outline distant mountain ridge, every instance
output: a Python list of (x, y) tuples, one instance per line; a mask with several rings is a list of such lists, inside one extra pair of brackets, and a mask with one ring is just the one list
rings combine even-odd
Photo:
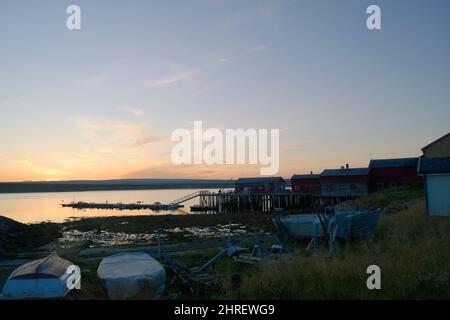
[(0, 193), (16, 193), (39, 192), (56, 192), (79, 191), (97, 191), (120, 190), (172, 189), (185, 188), (234, 188), (233, 181), (221, 179), (111, 179), (109, 180), (80, 180), (58, 181), (36, 181), (14, 182), (0, 182)]

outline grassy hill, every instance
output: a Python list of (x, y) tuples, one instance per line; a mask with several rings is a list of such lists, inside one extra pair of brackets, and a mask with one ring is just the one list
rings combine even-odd
[[(426, 214), (422, 188), (418, 186), (391, 189), (374, 193), (360, 200), (359, 204), (372, 207), (388, 207), (390, 214), (381, 217), (379, 229), (373, 238), (347, 245), (339, 254), (332, 254), (325, 250), (309, 256), (301, 251), (289, 260), (267, 262), (259, 265), (256, 270), (245, 275), (240, 290), (231, 293), (232, 297), (238, 298), (267, 299), (450, 299), (450, 219), (445, 217), (428, 217)], [(366, 272), (367, 267), (374, 264), (381, 268), (381, 290), (368, 290), (366, 284), (368, 276)]]

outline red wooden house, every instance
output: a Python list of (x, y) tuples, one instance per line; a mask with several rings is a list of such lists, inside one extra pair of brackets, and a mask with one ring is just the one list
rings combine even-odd
[(370, 160), (369, 169), (370, 191), (375, 191), (397, 186), (413, 184), (420, 181), (422, 179), (417, 173), (418, 157), (414, 158), (381, 159)]
[(312, 172), (309, 174), (295, 174), (291, 177), (291, 181), (292, 191), (298, 193), (304, 193), (308, 194), (312, 196), (320, 196), (320, 174), (313, 174)]
[(321, 190), (321, 197), (329, 199), (333, 202), (367, 195), (368, 191), (368, 186), (369, 180), (368, 176), (369, 168), (350, 168), (347, 166), (340, 169), (327, 169), (322, 172), (320, 176)]
[(285, 180), (281, 177), (258, 177), (256, 178), (239, 178), (235, 183), (235, 192), (256, 193), (266, 193), (285, 192)]

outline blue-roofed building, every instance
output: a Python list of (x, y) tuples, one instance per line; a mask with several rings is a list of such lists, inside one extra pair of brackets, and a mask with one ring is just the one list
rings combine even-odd
[(430, 158), (424, 157), (419, 159), (418, 166), (418, 173), (424, 176), (427, 212), (429, 216), (450, 216), (450, 157), (438, 157)]

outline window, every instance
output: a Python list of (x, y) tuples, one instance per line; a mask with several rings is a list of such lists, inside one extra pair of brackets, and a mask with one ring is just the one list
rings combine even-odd
[(390, 185), (390, 187), (394, 187), (398, 186), (398, 183), (394, 182), (391, 182)]

